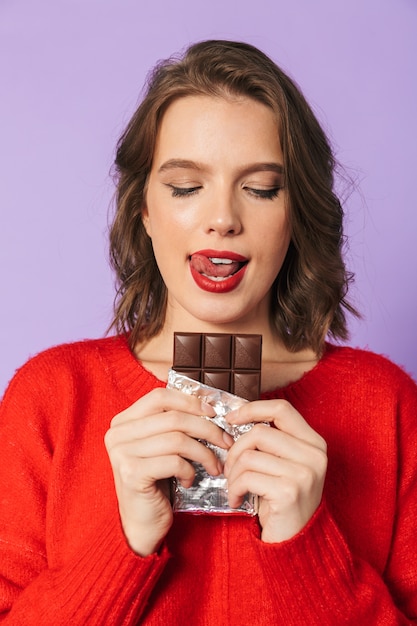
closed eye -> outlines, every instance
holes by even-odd
[[[282,187],[278,186],[268,189],[263,189],[248,187],[243,188],[249,193],[257,198],[263,199],[267,199],[271,200],[277,197]]]
[[[201,188],[201,186],[185,187],[181,187],[175,186],[171,184],[166,185],[170,188],[172,197],[188,197],[193,195],[197,193]]]

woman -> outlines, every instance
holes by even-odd
[[[4,396],[0,417],[2,449],[1,474],[3,489],[0,513],[0,614],[5,624],[296,624],[417,624],[417,577],[415,523],[417,512],[417,388],[408,376],[383,357],[326,343],[326,337],[346,339],[345,311],[355,312],[345,298],[350,277],[342,263],[342,208],[332,189],[334,161],[327,140],[298,88],[261,51],[242,43],[208,41],[191,46],[182,59],[165,61],[156,68],[144,98],[119,143],[116,164],[118,182],[116,215],[111,232],[111,255],[120,285],[114,323],[119,336],[54,348],[32,359],[18,373]],[[165,387],[175,331],[257,333],[263,336],[262,397],[227,415],[230,423],[256,425],[236,442],[203,415],[214,416],[214,409],[196,398]],[[187,489],[194,480],[192,461],[201,463],[209,474],[227,476],[230,506],[238,507],[247,491],[260,496],[259,516],[173,513],[168,491],[172,475]],[[228,451],[224,468],[203,439]]]

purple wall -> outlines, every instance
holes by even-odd
[[[352,325],[352,343],[386,354],[417,376],[417,297],[414,274],[417,267],[417,212],[415,208],[417,152],[416,114],[417,0],[315,0],[257,0],[163,1],[151,3],[131,0],[0,0],[1,151],[0,262],[1,305],[0,320],[0,394],[17,366],[38,351],[55,343],[102,335],[110,319],[113,294],[112,279],[106,259],[107,213],[113,189],[108,175],[117,138],[133,110],[146,73],[156,60],[169,55],[192,41],[208,38],[242,39],[261,47],[296,78],[329,132],[340,159],[358,184],[347,205],[350,241],[349,262],[358,277],[353,297],[365,316],[363,321]]]

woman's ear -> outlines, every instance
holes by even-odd
[[[149,237],[151,237],[150,222],[148,209],[145,203],[142,208],[141,215],[143,225]]]

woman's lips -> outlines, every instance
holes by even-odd
[[[217,293],[223,293],[231,291],[239,285],[244,276],[248,261],[246,258],[233,252],[229,251],[201,250],[190,255],[190,268],[191,274],[198,287],[206,291]]]

